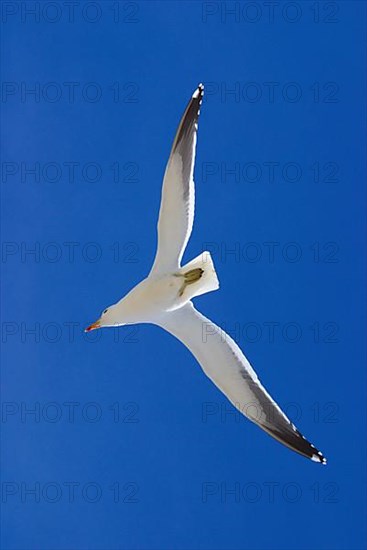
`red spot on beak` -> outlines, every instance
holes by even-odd
[[[100,322],[99,320],[89,326],[85,329],[85,332],[87,332],[100,328]]]

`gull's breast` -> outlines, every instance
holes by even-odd
[[[156,318],[168,311],[178,308],[179,298],[179,293],[182,286],[182,277],[174,274],[169,274],[160,276],[152,276],[145,279],[130,291],[123,301],[125,310],[132,322],[154,322]]]

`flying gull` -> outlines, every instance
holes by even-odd
[[[100,318],[88,327],[86,331],[104,327],[112,327],[140,323],[152,323],[161,327],[176,337],[190,350],[201,366],[204,372],[238,410],[274,438],[294,451],[319,463],[326,464],[326,458],[298,430],[267,392],[247,359],[233,339],[194,307],[192,298],[219,289],[219,284],[210,253],[205,251],[186,265],[181,266],[181,260],[192,230],[194,215],[194,183],[193,176],[199,115],[205,88],[201,83],[191,97],[178,127],[164,176],[158,224],[158,246],[153,266],[148,276],[118,302],[104,310]]]

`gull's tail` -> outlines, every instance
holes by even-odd
[[[192,298],[218,289],[219,287],[219,283],[211,256],[209,252],[205,251],[180,269],[179,274],[182,278],[182,285],[179,291],[179,297],[186,301]]]

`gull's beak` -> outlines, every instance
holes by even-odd
[[[86,332],[100,328],[101,328],[100,320],[97,320],[97,321],[86,328],[85,331]]]

